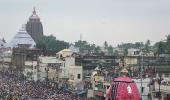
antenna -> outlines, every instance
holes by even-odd
[[[82,34],[80,34],[80,39],[82,42]]]

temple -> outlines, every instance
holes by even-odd
[[[43,27],[39,17],[36,12],[36,11],[35,7],[34,7],[32,15],[29,17],[29,20],[26,25],[26,30],[34,40],[36,43],[37,43],[41,36],[42,38],[43,34]]]
[[[19,48],[17,47],[22,48],[34,48],[36,44],[30,35],[26,32],[25,27],[25,26],[24,24],[15,36],[14,36],[12,40],[9,44],[9,47],[14,48]]]

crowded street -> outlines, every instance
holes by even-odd
[[[16,75],[12,74],[11,75],[8,71],[4,73],[1,72],[0,79],[0,99],[5,100],[3,99],[10,100],[33,100],[31,99],[38,100],[76,100],[76,97],[74,96],[69,92],[64,91],[63,89],[59,89],[55,88],[50,85],[47,86],[46,83],[42,82],[36,82],[25,80],[22,76],[22,74],[21,74],[17,77]]]

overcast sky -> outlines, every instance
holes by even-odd
[[[148,38],[153,43],[157,41],[164,40],[166,35],[170,33],[170,0],[0,0],[0,38],[4,37],[8,41],[10,41],[20,28],[24,24],[28,21],[29,16],[32,14],[33,8],[35,6],[44,28],[44,34],[47,35],[53,34],[57,39],[62,40],[73,43],[80,39],[80,34],[82,34],[82,39],[94,44],[102,45],[104,41],[108,41],[108,43],[114,46],[119,43],[143,41],[144,43]]]

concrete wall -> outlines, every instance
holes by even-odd
[[[82,81],[82,77],[83,71],[82,66],[70,66],[69,69],[69,76],[73,75],[71,76],[75,77],[72,79],[77,83],[78,83]],[[80,78],[78,78],[78,73],[80,76]]]
[[[37,81],[38,80],[37,73],[38,75],[37,69],[38,71],[37,66],[37,61],[25,61],[25,65],[23,73],[25,77],[26,76],[29,80],[32,80]],[[32,75],[28,75],[29,72],[29,74],[32,73]]]
[[[39,70],[38,75],[39,73],[38,77],[39,75],[39,80],[42,81],[46,80],[47,76],[47,70],[48,72],[47,64],[40,64],[39,66]]]

